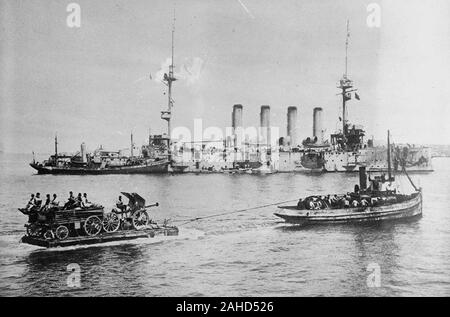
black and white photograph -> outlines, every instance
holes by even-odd
[[[37,0],[0,0],[0,297],[144,297],[177,298],[166,311],[208,314],[215,312],[276,312],[283,308],[277,298],[322,297],[449,297],[450,293],[450,1],[446,0]],[[216,304],[209,303],[207,298],[217,298]]]

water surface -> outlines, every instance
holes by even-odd
[[[435,159],[433,163],[436,169],[435,173],[412,176],[424,189],[424,217],[413,221],[358,226],[346,225],[299,228],[286,225],[273,215],[275,206],[189,223],[180,227],[180,235],[176,237],[113,243],[99,246],[46,250],[19,243],[26,217],[17,211],[17,207],[24,206],[31,192],[56,193],[65,198],[70,190],[89,194],[90,199],[111,208],[120,191],[138,192],[150,202],[160,202],[160,207],[151,210],[152,218],[158,220],[169,218],[179,224],[186,219],[289,200],[316,193],[337,193],[350,191],[357,180],[357,175],[345,174],[306,175],[300,174],[277,174],[264,176],[211,174],[207,175],[174,175],[37,176],[26,163],[31,157],[24,155],[0,154],[0,253],[0,296],[120,296],[352,296],[425,296],[450,295],[450,159]],[[81,288],[72,288],[67,286],[67,264],[76,263],[81,267]],[[371,272],[366,269],[373,264],[379,265],[381,273],[381,287],[368,287],[367,280]],[[408,186],[404,179],[401,185]]]

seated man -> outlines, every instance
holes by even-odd
[[[69,197],[67,202],[65,203],[64,208],[65,209],[70,209],[74,206],[75,202],[75,198],[72,191],[69,192]]]
[[[372,197],[370,202],[371,206],[377,206],[378,204],[379,198],[377,197]]]
[[[92,207],[92,203],[88,201],[87,195],[88,194],[84,193],[81,201],[81,206],[84,208],[88,208]]]
[[[35,195],[33,194],[31,194],[31,197],[25,208],[28,211],[32,211],[35,206],[34,202],[35,200]]]
[[[395,188],[393,183],[391,182],[389,182],[386,187],[386,191],[390,194],[396,194],[396,188]]]
[[[76,208],[82,207],[82,201],[83,199],[81,193],[79,193],[76,198],[74,203],[73,207]]]
[[[362,199],[361,202],[361,206],[366,207],[369,205],[368,201],[366,199]]]
[[[332,207],[336,207],[338,204],[339,200],[336,194],[330,197],[330,206]]]
[[[321,201],[317,200],[319,201],[315,201],[314,204],[314,210],[318,210],[321,209],[321,205],[322,205]]]
[[[50,194],[47,194],[46,196],[46,200],[44,205],[40,208],[40,211],[45,213],[49,211],[51,204],[51,199]]]
[[[331,208],[333,205],[333,200],[331,196],[332,195],[327,195],[326,199],[326,203],[327,203],[329,208]]]
[[[349,208],[350,206],[350,201],[346,198],[344,198],[343,201],[343,207],[345,208]]]
[[[305,200],[305,208],[309,210],[313,210],[315,209],[315,205],[313,199],[309,199]]]
[[[42,203],[42,200],[40,196],[40,193],[36,193],[34,201],[34,209],[37,211],[39,211],[41,207]]]
[[[119,196],[117,202],[116,200],[116,205],[118,209],[122,212],[125,212],[127,208],[127,206],[123,203],[122,198],[122,196]]]
[[[57,198],[57,195],[55,194],[53,194],[53,198],[50,204],[51,204],[51,207],[55,208],[59,207],[59,202]]]
[[[302,209],[304,208],[304,204],[302,199],[299,199],[298,203],[297,204],[297,209],[301,210]]]

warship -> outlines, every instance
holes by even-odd
[[[233,134],[230,138],[223,141],[215,142],[208,140],[202,143],[188,145],[184,144],[178,148],[188,147],[177,154],[176,160],[186,167],[186,171],[194,172],[203,170],[214,171],[228,171],[230,165],[236,165],[261,164],[265,169],[270,168],[271,173],[276,172],[358,172],[359,167],[364,167],[369,171],[387,171],[388,167],[386,163],[388,152],[386,146],[376,146],[373,138],[365,140],[366,132],[363,126],[351,123],[348,118],[348,103],[353,99],[360,101],[361,99],[353,82],[348,75],[349,22],[347,24],[347,35],[345,45],[345,71],[337,86],[340,91],[338,94],[342,99],[341,129],[326,138],[324,134],[325,129],[323,125],[323,107],[317,107],[313,108],[313,126],[312,137],[308,137],[301,142],[298,138],[297,119],[298,108],[290,105],[287,109],[287,133],[273,144],[262,142],[259,136],[252,143],[248,140],[238,141],[237,135],[239,130],[245,130],[243,123],[243,105],[237,104],[233,106],[232,117],[231,121]],[[433,172],[430,148],[424,146],[404,145],[397,144],[391,146],[393,170],[400,171],[404,168],[409,172]],[[260,115],[260,131],[264,132],[270,140],[270,106],[262,105]]]
[[[271,136],[270,105],[261,105],[260,124],[256,139],[250,140],[247,136],[241,137],[246,130],[243,124],[243,104],[237,104],[233,106],[231,125],[232,135],[219,140],[212,139],[193,142],[183,142],[172,137],[171,129],[174,101],[172,97],[173,91],[173,84],[177,79],[174,75],[174,25],[172,30],[171,61],[168,72],[164,74],[162,81],[167,87],[168,104],[167,109],[161,112],[161,119],[167,121],[167,133],[159,135],[149,135],[148,144],[143,145],[139,155],[133,155],[134,143],[131,137],[131,154],[127,157],[119,152],[104,151],[101,147],[92,153],[87,153],[85,145],[81,144],[81,151],[70,155],[57,152],[57,141],[55,137],[55,154],[42,163],[34,160],[30,165],[41,174],[121,174],[174,173],[191,172],[195,173],[264,174],[272,174],[278,172],[357,172],[361,166],[370,171],[387,171],[386,159],[388,154],[387,146],[375,146],[373,138],[365,140],[366,132],[363,126],[351,123],[348,118],[348,103],[353,99],[360,101],[360,97],[354,84],[348,75],[349,23],[347,29],[345,60],[345,71],[337,86],[342,102],[341,129],[326,138],[323,123],[323,107],[313,108],[313,135],[299,142],[297,124],[297,106],[287,107],[287,135],[274,141]],[[394,170],[400,171],[404,168],[409,172],[433,172],[431,152],[429,147],[393,144],[391,151]]]

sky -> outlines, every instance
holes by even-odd
[[[431,144],[450,144],[450,90],[450,2],[446,0],[406,0],[386,1],[342,0],[209,0],[162,1],[158,0],[0,0],[0,68],[0,150],[7,152],[30,153],[48,153],[53,151],[53,138],[57,132],[60,151],[74,152],[83,141],[91,151],[100,144],[109,149],[128,148],[131,130],[138,145],[147,141],[148,132],[159,134],[166,131],[166,123],[160,119],[160,112],[167,107],[166,88],[159,80],[170,62],[172,19],[175,7],[175,73],[173,126],[193,127],[194,119],[202,118],[204,128],[211,126],[223,128],[231,125],[231,111],[234,104],[244,105],[244,126],[258,126],[260,105],[271,105],[271,124],[280,128],[281,136],[286,133],[287,106],[297,106],[300,139],[311,136],[313,107],[322,107],[326,134],[333,133],[338,128],[341,105],[336,85],[344,72],[346,24],[350,20],[349,60],[348,75],[354,82],[362,100],[349,102],[349,118],[351,122],[364,125],[368,136],[383,140],[389,128],[395,142]],[[81,7],[80,28],[70,28],[67,24],[67,6],[74,1]],[[377,3],[381,9],[379,27],[368,27],[368,4]]]

